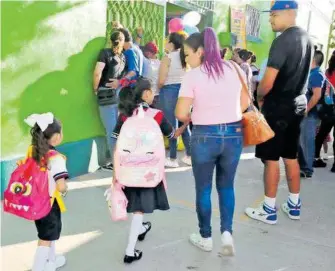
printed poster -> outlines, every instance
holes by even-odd
[[[245,49],[246,49],[246,25],[245,6],[232,6],[231,9],[231,33],[235,34],[237,38],[236,48],[237,47]]]

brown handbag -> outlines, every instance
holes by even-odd
[[[239,70],[236,66],[236,64],[232,62],[233,65],[239,77],[239,79],[242,85],[242,91],[246,92],[250,99],[251,105],[247,112],[243,113],[242,123],[243,127],[244,146],[248,146],[257,145],[263,143],[267,141],[275,136],[275,134],[265,119],[262,113],[258,111],[258,109],[253,105],[252,101],[252,97],[244,80]]]

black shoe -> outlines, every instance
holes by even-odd
[[[306,173],[302,171],[300,173],[300,177],[303,178],[312,178],[312,174],[310,173]]]
[[[106,171],[113,171],[114,167],[113,169],[113,164],[111,163],[108,164],[103,166],[99,169]]]
[[[137,250],[134,251],[134,256],[131,256],[125,255],[124,259],[124,263],[127,264],[131,264],[132,262],[140,260],[142,258],[142,254],[143,254],[141,251]]]
[[[313,167],[318,168],[323,168],[327,167],[327,163],[323,161],[323,160],[319,158],[320,159],[315,159],[313,163]]]
[[[334,173],[335,173],[335,162],[331,169],[331,172]]]
[[[150,222],[144,222],[143,225],[146,229],[146,231],[138,236],[138,240],[140,241],[144,241],[146,234],[150,231],[152,226]]]

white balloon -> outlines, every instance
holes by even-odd
[[[201,16],[198,12],[194,11],[190,11],[184,15],[183,20],[184,25],[195,26],[199,24],[201,20]]]

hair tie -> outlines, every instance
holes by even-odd
[[[54,122],[54,115],[50,112],[42,114],[33,114],[29,116],[24,120],[26,124],[27,124],[31,127],[34,127],[36,123],[37,124],[43,132],[48,128],[48,126]]]

